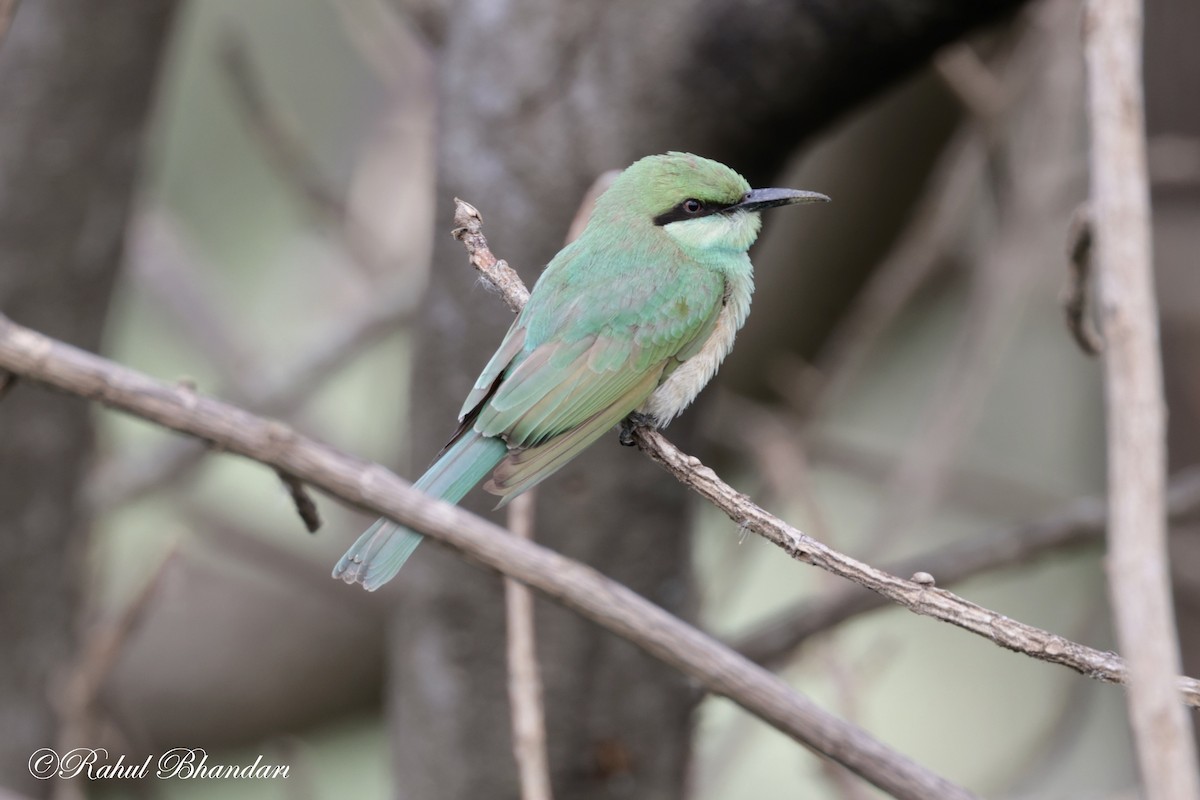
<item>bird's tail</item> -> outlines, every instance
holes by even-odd
[[[350,584],[359,582],[369,591],[375,590],[394,577],[424,537],[415,531],[381,518],[362,534],[336,565],[332,575]],[[483,436],[470,429],[444,453],[413,486],[436,498],[456,503],[500,462],[507,453],[507,446],[502,440]]]

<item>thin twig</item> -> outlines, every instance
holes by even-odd
[[[796,560],[808,563],[857,583],[918,614],[933,617],[977,634],[1000,646],[1042,660],[1066,666],[1086,676],[1112,683],[1125,683],[1128,674],[1125,662],[1116,654],[1087,647],[989,610],[947,591],[891,575],[829,548],[768,513],[731,488],[699,460],[680,451],[657,431],[637,427],[634,440],[651,458],[722,511],[741,527],[763,536]],[[1175,681],[1187,704],[1200,706],[1200,680],[1180,678]]]
[[[454,229],[451,234],[463,244],[468,253],[470,262],[481,274],[490,286],[498,291],[510,309],[515,313],[519,313],[529,299],[529,293],[516,271],[510,267],[506,261],[496,258],[492,253],[482,232],[482,220],[477,208],[462,200],[455,197]]]
[[[1114,653],[1096,650],[1035,627],[1011,619],[944,590],[897,577],[829,548],[769,513],[729,486],[712,470],[695,458],[680,451],[658,431],[636,426],[633,430],[633,440],[650,458],[726,514],[741,529],[751,531],[767,539],[796,560],[813,565],[865,587],[918,614],[945,621],[985,637],[999,646],[1068,667],[1086,676],[1113,683],[1124,683],[1128,675],[1124,661]],[[472,262],[488,281],[492,280],[490,268],[504,269],[493,284],[513,310],[522,308],[528,294],[513,270],[490,251],[480,226],[478,210],[458,199],[457,221],[462,214],[460,225],[473,221],[469,235],[458,236],[467,248]],[[1200,706],[1200,682],[1190,678],[1177,678],[1178,688],[1188,704]]]
[[[309,533],[314,533],[321,527],[322,523],[316,503],[308,492],[304,484],[293,476],[277,469],[277,474],[288,491],[291,499],[300,517]]]
[[[1200,770],[1191,726],[1174,693],[1174,676],[1181,664],[1172,603],[1164,503],[1166,430],[1156,306],[1153,284],[1141,62],[1142,13],[1139,0],[1089,0],[1085,6],[1084,40],[1090,132],[1090,206],[1093,219],[1094,261],[1101,306],[1108,440],[1108,489],[1110,508],[1108,578],[1117,639],[1129,659],[1130,688],[1126,700],[1147,800],[1195,800],[1200,797]]]
[[[511,712],[514,755],[517,763],[522,800],[552,800],[552,793],[547,752],[542,682],[537,660],[533,597],[528,587],[511,578],[505,578],[507,637],[508,690]],[[534,539],[535,490],[517,497],[509,506],[508,526],[514,536],[530,541]]]
[[[511,536],[503,529],[463,509],[429,497],[389,471],[301,435],[283,423],[260,418],[241,409],[158,380],[37,333],[0,315],[0,367],[36,383],[79,396],[208,441],[220,449],[267,464],[362,510],[395,520],[468,555],[471,559],[541,591],[690,676],[710,692],[727,697],[802,744],[841,763],[885,791],[905,800],[975,797],[971,793],[926,770],[858,728],[826,712],[778,678],[621,585],[586,566],[537,545]]]
[[[884,571],[897,575],[912,575],[919,571],[928,572],[944,588],[976,576],[1030,563],[1050,553],[1102,544],[1107,521],[1103,498],[1087,498],[1074,501],[1065,507],[1032,522],[1011,529],[989,533],[955,545],[889,565]],[[818,599],[802,602],[782,612],[731,642],[733,647],[757,663],[776,669],[810,637],[834,627],[854,617],[889,605],[887,598],[854,585],[845,585],[822,594]],[[1200,510],[1200,467],[1194,467],[1176,474],[1167,493],[1171,520],[1185,520]]]

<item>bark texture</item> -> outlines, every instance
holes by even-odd
[[[175,4],[170,0],[40,0],[21,4],[0,53],[0,308],[13,319],[92,351],[98,348],[132,194],[148,107]],[[32,778],[26,766],[34,749],[55,745],[58,728],[54,698],[62,677],[52,670],[69,662],[75,645],[81,552],[88,526],[78,489],[93,444],[89,408],[76,400],[17,385],[0,404],[0,637],[4,653],[0,670],[0,785],[29,796],[46,796],[52,785]]]

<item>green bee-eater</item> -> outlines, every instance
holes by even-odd
[[[661,428],[683,411],[715,374],[749,313],[754,271],[747,252],[761,229],[760,210],[776,206],[829,200],[819,193],[784,189],[753,189],[741,175],[720,163],[689,154],[673,153],[643,158],[623,171],[599,198],[584,232],[555,256],[537,282],[527,302],[461,407],[459,428],[432,466],[414,485],[433,496],[455,503],[491,472],[484,489],[501,497],[500,506],[548,477],[632,413]],[[393,577],[421,541],[422,535],[381,518],[359,538],[334,568],[333,576],[373,591]]]

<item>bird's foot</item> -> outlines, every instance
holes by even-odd
[[[653,429],[656,427],[654,419],[650,416],[639,412],[633,412],[621,422],[619,434],[619,441],[622,446],[636,446],[635,432],[637,428],[648,428]]]

